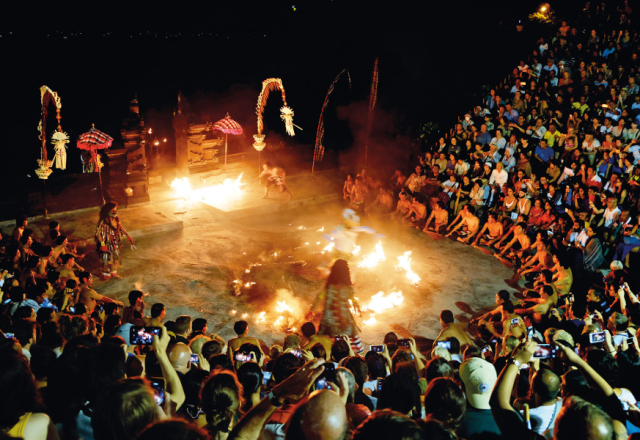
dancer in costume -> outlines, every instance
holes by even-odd
[[[121,255],[122,239],[123,234],[130,242],[133,249],[134,246],[133,239],[122,225],[117,213],[117,203],[110,202],[103,205],[100,211],[99,220],[96,228],[95,237],[98,253],[103,266],[103,271],[101,277],[103,281],[109,279],[121,279],[122,277],[116,274]]]
[[[265,188],[265,192],[262,199],[268,198],[269,191],[271,186],[275,186],[279,188],[280,193],[284,194],[288,201],[292,196],[285,184],[286,172],[281,168],[276,166],[272,166],[268,161],[263,164],[263,170],[259,176],[260,179],[266,175],[267,178],[264,184]]]
[[[348,336],[354,352],[359,353],[364,351],[358,335],[360,331],[350,310],[350,302],[359,314],[360,307],[355,297],[348,263],[343,259],[337,259],[333,265],[328,279],[324,289],[318,294],[307,315],[307,319],[313,319],[314,309],[323,301],[324,307],[318,333],[319,335],[327,335],[333,338],[340,336]]]

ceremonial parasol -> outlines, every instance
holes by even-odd
[[[93,123],[90,131],[80,135],[77,142],[77,148],[90,151],[91,155],[89,164],[94,161],[94,165],[98,172],[102,199],[103,199],[103,205],[105,201],[103,193],[101,177],[101,168],[103,166],[97,153],[97,149],[104,149],[109,148],[112,144],[113,138],[106,134],[96,129]]]
[[[222,131],[225,135],[225,170],[226,172],[227,156],[227,142],[228,134],[239,135],[243,134],[243,130],[241,126],[237,122],[230,118],[229,114],[227,113],[224,119],[217,121],[212,127],[212,131],[217,130]]]

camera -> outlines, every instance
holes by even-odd
[[[377,353],[381,353],[384,352],[384,345],[371,345],[370,348],[370,350]]]
[[[153,341],[153,336],[155,335],[160,336],[161,332],[161,327],[155,327],[132,326],[130,329],[130,340],[132,345],[151,345]]]
[[[409,348],[410,346],[410,340],[408,339],[399,339],[397,342],[398,347],[404,347]]]

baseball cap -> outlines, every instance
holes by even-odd
[[[132,345],[130,339],[130,330],[133,325],[134,324],[128,323],[119,326],[115,333],[116,336],[120,336],[124,339],[127,346],[131,346]]]
[[[471,358],[464,361],[460,367],[460,377],[465,387],[465,392],[469,403],[476,409],[491,409],[489,402],[493,389],[497,380],[497,374],[494,366],[490,363],[480,358]]]
[[[434,347],[431,353],[431,358],[440,357],[446,360],[446,361],[450,361],[451,359],[451,355],[447,349],[443,347],[439,346],[435,346],[437,347]]]

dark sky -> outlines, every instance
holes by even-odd
[[[62,127],[74,139],[93,124],[116,137],[130,100],[136,92],[143,112],[170,113],[179,89],[192,100],[219,99],[210,119],[223,118],[225,108],[232,107],[234,118],[251,126],[246,129],[249,136],[255,132],[254,103],[263,78],[282,77],[290,106],[296,111],[294,122],[306,129],[295,138],[296,142],[312,145],[324,96],[333,78],[345,67],[350,70],[354,88],[349,93],[344,85],[337,87],[327,114],[328,125],[336,116],[335,106],[368,99],[374,57],[380,57],[379,107],[393,118],[393,129],[410,136],[421,123],[434,119],[448,126],[471,105],[482,84],[494,84],[504,78],[521,57],[530,52],[532,40],[531,25],[518,34],[514,25],[539,6],[537,1],[461,1],[425,2],[318,0],[301,2],[208,2],[205,7],[176,1],[165,7],[161,3],[105,4],[99,8],[89,5],[79,12],[52,2],[49,10],[24,12],[3,18],[0,46],[5,68],[5,112],[9,111],[9,137],[4,143],[10,160],[3,162],[3,179],[18,174],[19,179],[35,167],[39,145],[36,129],[39,118],[39,86],[46,84],[62,96]],[[268,128],[282,132],[276,109],[266,115]],[[326,137],[341,148],[346,147],[344,138],[331,140],[331,136],[349,137],[339,130],[331,134],[328,129]],[[49,129],[53,129],[54,118],[49,120]]]

